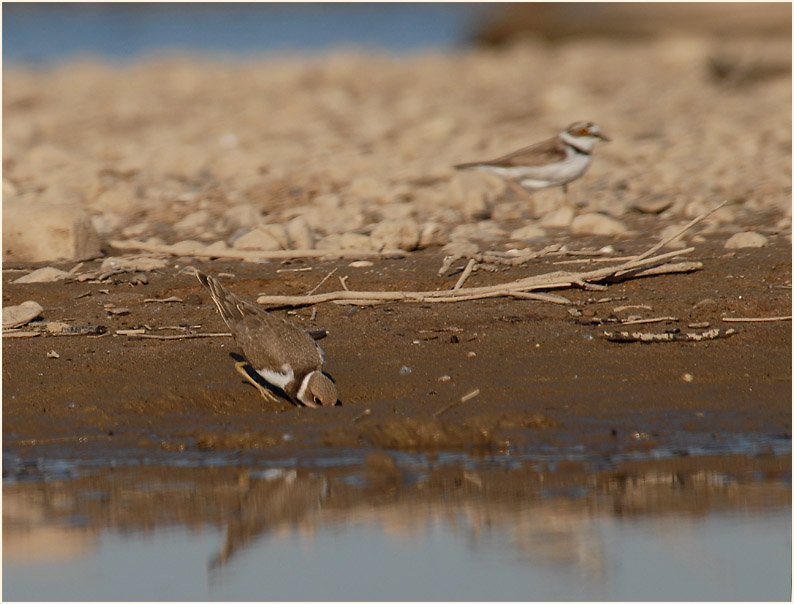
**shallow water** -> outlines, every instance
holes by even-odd
[[[353,464],[330,467],[319,464],[289,466],[132,466],[89,470],[69,462],[27,464],[27,471],[5,475],[3,508],[4,600],[738,600],[787,600],[791,592],[791,511],[790,466],[786,456],[687,459],[684,466],[666,468],[653,461],[594,474],[576,470],[537,471],[530,462],[408,456],[374,452]],[[54,478],[72,464],[69,478]]]
[[[373,47],[392,52],[453,48],[462,44],[479,18],[490,8],[487,4],[435,3],[301,3],[117,4],[7,4],[3,6],[3,61],[47,62],[85,54],[115,59],[129,59],[148,54],[167,52],[195,52],[231,55],[253,55],[265,52],[315,52],[332,47]]]

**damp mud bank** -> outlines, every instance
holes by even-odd
[[[791,333],[788,321],[726,323],[723,318],[784,317],[790,313],[790,246],[785,242],[759,250],[729,251],[705,241],[696,253],[704,268],[687,274],[660,275],[623,281],[601,291],[565,290],[569,305],[510,298],[440,303],[393,302],[360,306],[331,303],[271,311],[309,329],[324,329],[329,334],[320,341],[327,355],[326,369],[336,380],[342,406],[312,409],[269,403],[234,370],[235,345],[207,294],[178,258],[169,270],[151,273],[146,284],[134,283],[134,274],[119,274],[103,282],[11,283],[21,272],[4,271],[6,305],[34,298],[45,308],[43,320],[102,327],[103,334],[6,337],[3,342],[3,446],[25,459],[49,451],[57,457],[98,457],[111,461],[189,457],[220,453],[271,457],[317,455],[324,450],[455,452],[476,456],[540,453],[562,460],[571,454],[589,464],[613,456],[664,457],[712,453],[760,455],[788,449],[791,435]],[[437,276],[442,256],[429,250],[401,258],[375,259],[369,267],[353,267],[350,260],[302,260],[261,264],[185,259],[204,271],[223,275],[236,293],[253,301],[262,292],[306,293],[332,270],[357,291],[449,289],[460,275]],[[617,329],[658,333],[703,333],[706,325],[736,332],[714,340],[631,343],[610,342],[603,333]],[[555,270],[558,256],[527,266],[473,272],[466,286],[488,285]],[[642,252],[637,242],[624,242],[617,253],[622,256]],[[619,324],[661,317],[661,322]]]

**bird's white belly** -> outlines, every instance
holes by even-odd
[[[257,369],[256,372],[269,383],[285,390],[287,385],[294,380],[294,371],[289,365],[285,364],[281,368],[281,372],[268,369]]]
[[[505,177],[516,180],[525,188],[536,189],[565,184],[580,177],[586,170],[591,160],[590,155],[575,153],[563,161],[542,166],[518,166],[506,168],[498,167],[489,167],[490,170]]]

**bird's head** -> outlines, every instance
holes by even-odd
[[[297,397],[300,402],[309,407],[332,406],[336,405],[338,398],[336,386],[330,377],[320,371],[314,371],[307,375]]]
[[[578,121],[570,125],[566,130],[563,135],[574,141],[576,145],[591,150],[597,142],[602,141],[608,142],[612,140],[602,133],[598,125],[592,122],[582,121]]]

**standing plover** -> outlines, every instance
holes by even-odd
[[[336,405],[338,398],[336,386],[330,376],[323,372],[324,353],[311,336],[295,324],[270,314],[261,308],[243,300],[227,289],[215,278],[196,270],[196,277],[208,290],[224,321],[229,328],[247,360],[236,363],[235,368],[260,391],[263,397],[270,401],[278,400],[272,392],[257,382],[246,370],[247,364],[269,384],[283,391],[292,402],[312,407]]]
[[[610,141],[593,122],[578,121],[572,124],[564,131],[556,136],[516,151],[493,160],[466,163],[453,166],[457,169],[475,168],[493,172],[507,179],[508,183],[516,182],[526,190],[538,189],[555,186],[562,186],[567,199],[567,184],[583,175],[590,163],[592,150],[599,141]]]

